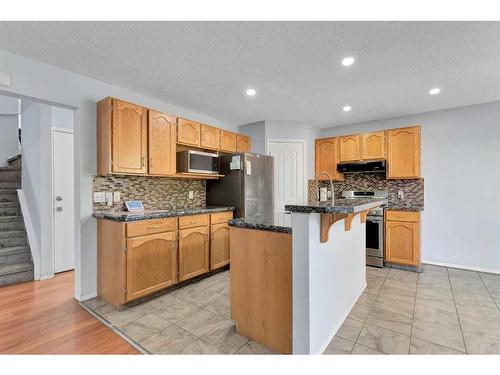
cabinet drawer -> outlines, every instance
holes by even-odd
[[[127,223],[126,229],[127,237],[133,237],[138,236],[158,233],[177,230],[177,218],[164,218],[166,219],[149,220]]]
[[[389,210],[385,212],[386,218],[386,220],[391,221],[396,221],[415,222],[419,222],[420,218],[420,214],[419,212],[409,211],[389,211]]]
[[[194,227],[207,226],[209,223],[209,215],[193,215],[191,216],[184,216],[179,218],[179,229],[194,228]]]
[[[227,211],[229,212],[225,212],[215,213],[210,215],[210,224],[214,224],[227,223],[227,221],[233,218],[233,212],[231,211]]]

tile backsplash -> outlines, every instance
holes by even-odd
[[[384,174],[378,173],[360,173],[358,174],[345,174],[345,181],[334,181],[335,198],[340,198],[343,190],[359,190],[363,191],[388,190],[389,194],[389,207],[395,209],[422,210],[424,206],[424,179],[414,179],[410,180],[404,179],[390,180],[386,179]],[[315,180],[309,180],[308,185],[308,198],[309,202],[316,201],[316,196],[317,188]],[[404,198],[399,200],[398,196],[398,190],[404,191]],[[320,186],[329,187],[329,182],[321,181]]]
[[[109,207],[104,203],[94,203],[93,210],[114,209],[123,209],[125,200],[140,200],[143,202],[145,209],[173,209],[202,207],[206,205],[206,181],[193,179],[175,179],[162,177],[113,175],[111,176],[94,176],[93,181],[93,192],[106,192],[121,191],[121,201],[114,203],[113,207]],[[189,200],[189,190],[194,192],[193,198]]]

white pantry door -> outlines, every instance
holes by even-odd
[[[299,140],[268,140],[268,155],[274,156],[274,183],[275,221],[278,225],[291,225],[291,215],[285,212],[284,208],[286,204],[304,204],[305,200],[306,175],[305,170],[305,141]]]
[[[69,131],[53,129],[53,190],[54,224],[54,273],[70,270],[75,268],[75,257],[74,210],[75,206],[74,197],[74,142],[73,133]]]

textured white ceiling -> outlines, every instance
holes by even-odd
[[[236,124],[241,124],[264,120],[275,120],[309,122],[322,128],[490,101],[500,100],[500,22],[100,22],[1,22],[0,47],[8,51],[54,65],[126,88]],[[356,63],[348,69],[340,64],[342,58],[349,55],[356,57]],[[440,95],[430,96],[427,91],[434,86],[443,87]],[[250,98],[244,94],[248,87],[256,88],[257,96]],[[352,105],[352,112],[343,113],[342,106]]]

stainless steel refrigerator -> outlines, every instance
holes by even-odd
[[[273,220],[274,214],[273,183],[274,169],[273,157],[260,154],[248,153],[236,153],[238,154],[225,155],[219,156],[219,173],[226,176],[215,180],[207,180],[207,193],[206,195],[207,205],[216,206],[234,206],[235,210],[234,217],[250,217],[265,220]]]

